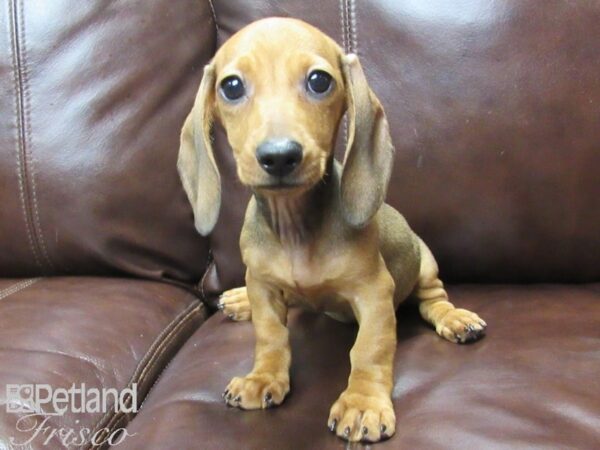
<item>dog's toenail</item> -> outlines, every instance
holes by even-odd
[[[236,402],[241,402],[241,395],[239,395],[233,400]]]
[[[218,305],[217,303],[217,309],[222,311],[224,309],[225,305],[223,303],[219,303]]]
[[[385,432],[387,428],[385,424],[382,424],[380,428],[380,431],[382,434],[385,433]]]
[[[363,436],[366,436],[367,435],[369,431],[367,427],[365,427],[367,426],[363,427],[362,432]]]
[[[267,408],[271,408],[273,405],[273,401],[272,396],[270,392],[266,393],[264,399],[266,407]]]
[[[231,320],[235,319],[234,318],[234,314],[229,314],[227,317]]]
[[[222,394],[222,396],[224,399],[229,392],[228,389],[226,389]]]
[[[344,431],[344,435],[345,437],[349,437],[350,433],[350,427],[346,427]]]
[[[232,395],[231,393],[227,393],[226,398],[229,402],[230,399],[231,401]]]
[[[337,425],[337,419],[334,419],[331,423],[329,427],[329,430],[334,433]]]

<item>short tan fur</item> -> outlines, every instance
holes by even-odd
[[[334,41],[309,24],[293,19],[271,18],[252,23],[227,40],[206,68],[195,104],[182,129],[178,167],[186,192],[193,207],[197,230],[208,235],[216,223],[221,201],[219,171],[214,159],[210,131],[217,120],[225,129],[234,154],[239,180],[253,190],[239,241],[246,270],[246,286],[223,293],[220,309],[233,320],[252,320],[256,335],[255,365],[250,374],[232,379],[223,396],[228,404],[245,409],[268,408],[282,403],[290,388],[289,370],[292,357],[286,320],[288,307],[296,305],[323,312],[339,320],[359,322],[359,333],[350,354],[351,370],[347,388],[333,405],[326,425],[345,440],[376,442],[395,434],[395,416],[391,399],[394,355],[396,348],[396,306],[411,294],[418,300],[421,314],[446,340],[461,343],[480,338],[487,324],[473,312],[455,308],[448,300],[432,253],[397,211],[383,202],[392,170],[393,148],[384,109],[368,84],[357,55],[346,55]],[[303,154],[290,173],[273,175],[257,157],[257,148],[274,140],[298,143]],[[343,112],[348,112],[348,141],[343,165],[334,160],[333,149]],[[331,79],[331,88],[323,95],[315,95],[307,88],[307,77],[315,71],[325,72]],[[222,93],[222,81],[233,76],[244,82],[244,96],[234,102]]]

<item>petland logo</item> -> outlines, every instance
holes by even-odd
[[[49,419],[63,416],[67,414],[120,413],[129,414],[138,412],[137,391],[137,383],[120,391],[115,388],[88,388],[84,383],[79,386],[73,385],[69,388],[54,388],[48,384],[6,384],[6,413],[21,415],[16,423],[17,431],[24,435],[25,439],[10,438],[10,442],[13,446],[30,448],[35,439],[43,440],[43,446],[58,440],[66,447],[79,446],[90,443],[94,446],[100,446],[104,444],[117,445],[130,435],[126,429],[120,428],[113,430],[106,428],[95,430],[85,427],[76,428],[70,427],[55,427],[56,422]],[[80,420],[76,419],[74,424],[79,426]]]

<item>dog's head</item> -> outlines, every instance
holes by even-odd
[[[346,55],[334,41],[314,27],[295,19],[271,18],[254,22],[237,33],[224,44],[206,67],[196,100],[182,130],[178,166],[185,190],[194,210],[196,228],[203,235],[209,234],[216,222],[220,205],[220,175],[214,159],[211,138],[211,125],[218,120],[224,127],[236,161],[238,176],[242,183],[263,195],[291,195],[311,189],[323,178],[332,154],[339,124],[345,110],[349,117],[348,139],[341,185],[341,200],[344,217],[353,226],[362,228],[382,205],[391,172],[393,151],[387,121],[380,103],[369,87],[356,55]]]

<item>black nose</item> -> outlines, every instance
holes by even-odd
[[[283,177],[291,173],[300,163],[302,159],[302,147],[298,142],[287,139],[271,139],[263,142],[257,147],[256,157],[261,167],[270,175]]]

